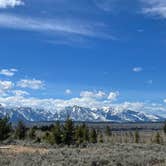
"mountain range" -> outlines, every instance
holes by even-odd
[[[28,107],[7,108],[0,105],[0,117],[6,116],[7,115],[11,118],[11,122],[16,122],[20,120],[27,122],[31,122],[50,121],[55,121],[57,120],[62,121],[66,120],[67,117],[69,117],[75,121],[79,121],[98,122],[156,122],[163,121],[166,119],[163,117],[161,117],[157,115],[144,113],[145,112],[140,112],[132,110],[117,110],[114,108],[109,107],[111,108],[94,109],[81,107],[74,105],[76,106],[70,107],[72,106],[63,108],[65,109],[51,111],[49,110],[40,109]]]

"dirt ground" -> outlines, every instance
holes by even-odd
[[[49,152],[49,150],[44,148],[40,148],[30,147],[18,145],[8,145],[6,146],[0,146],[0,153],[8,154],[12,154],[19,155],[17,154],[27,153],[32,154],[34,153],[45,154]]]

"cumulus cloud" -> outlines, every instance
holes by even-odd
[[[4,95],[2,96],[6,95],[6,91],[7,93],[11,88],[12,90],[12,88],[14,85],[14,83],[10,81],[4,81],[0,80],[0,95]]]
[[[0,97],[0,103],[9,107],[30,107],[53,110],[59,110],[64,108],[68,106],[72,106],[77,105],[83,107],[93,108],[98,109],[105,107],[110,107],[113,99],[114,98],[115,100],[115,96],[113,97],[113,94],[111,100],[109,99],[107,99],[109,95],[102,91],[93,92],[89,91],[83,91],[80,93],[80,97],[71,98],[66,100],[64,99],[48,98],[44,99],[34,98],[30,96],[28,92],[20,90],[12,90],[11,92],[15,95],[11,96],[12,95],[5,97]]]
[[[125,102],[123,103],[117,104],[116,103],[115,108],[120,111],[127,110],[139,111],[143,111],[145,106],[146,105],[142,102]]]
[[[26,79],[23,79],[17,82],[17,86],[23,88],[27,88],[36,90],[41,89],[44,87],[44,82],[43,81],[34,79],[30,80]]]
[[[15,74],[18,70],[13,68],[14,69],[2,69],[0,70],[0,74],[3,75],[10,77],[14,76]]]
[[[107,96],[105,92],[101,91],[96,92],[90,91],[82,91],[80,94],[81,97],[86,98],[91,98],[102,99],[106,97]]]
[[[70,89],[66,89],[65,92],[68,96],[69,95],[73,93],[72,92]]]
[[[67,100],[59,99],[54,99],[50,98],[46,99],[41,99],[29,97],[27,97],[19,95],[14,95],[16,96],[5,97],[1,97],[0,95],[0,102],[3,106],[15,108],[18,107],[29,107],[43,109],[48,110],[53,112],[56,110],[61,110],[65,108],[65,107],[77,105],[78,106],[94,109],[97,109],[106,108],[110,107],[114,109],[114,111],[120,111],[129,110],[141,112],[143,111],[148,113],[152,113],[158,115],[162,115],[166,117],[166,109],[164,106],[157,104],[149,104],[141,102],[127,102],[116,104],[114,104],[107,100],[96,100],[92,98],[81,98],[83,97],[76,98],[72,98]]]
[[[21,0],[0,0],[0,8],[6,8],[10,7],[13,8],[17,6],[24,5],[24,2]]]
[[[76,105],[84,107],[95,108],[100,108],[102,107],[104,103],[101,102],[93,99],[83,98],[72,98],[68,100],[58,99],[41,99],[29,97],[26,97],[17,95],[17,96],[4,97],[0,97],[0,103],[9,107],[26,107],[39,108],[49,110],[59,110],[64,108],[68,106],[72,106]],[[108,106],[108,104],[106,105],[105,103],[105,106]]]
[[[108,95],[108,100],[115,101],[120,94],[118,93],[120,92],[110,92],[109,97]]]
[[[142,7],[142,12],[145,14],[153,16],[158,16],[164,18],[166,18],[166,1],[164,0],[148,0],[150,1],[146,0],[141,0],[141,1],[144,5],[143,9]]]
[[[139,72],[143,71],[143,68],[141,67],[134,67],[133,70],[133,72]]]
[[[16,96],[24,96],[29,95],[29,93],[25,91],[21,90],[13,90],[12,93]]]

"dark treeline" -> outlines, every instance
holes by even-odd
[[[79,124],[74,124],[74,122],[69,118],[67,118],[67,119],[63,124],[57,121],[54,125],[46,126],[39,126],[41,127],[34,126],[30,128],[29,128],[21,121],[20,120],[16,126],[17,127],[12,127],[12,123],[11,125],[10,120],[8,117],[3,117],[5,118],[0,118],[0,140],[1,142],[8,139],[17,140],[30,140],[34,142],[35,143],[40,143],[44,142],[48,143],[52,145],[77,145],[77,146],[81,145],[85,145],[85,146],[91,143],[91,144],[102,143],[106,140],[109,140],[104,138],[115,138],[116,141],[116,139],[118,134],[114,134],[110,127],[106,126],[104,130],[100,130],[90,127],[88,127],[85,123]],[[140,134],[138,130],[133,131],[135,132],[126,135],[126,136],[134,139],[134,143],[140,143],[141,138]],[[163,141],[159,132],[157,132],[155,138],[154,142],[156,143],[160,143]],[[166,122],[163,128],[163,130],[166,136]]]
[[[66,120],[64,124],[61,124],[61,123],[57,121],[54,125],[37,127],[38,126],[35,126],[31,128],[26,127],[26,125],[21,121],[18,122],[17,126],[13,128],[9,118],[5,117],[0,119],[0,141],[3,141],[9,138],[9,137],[15,139],[21,140],[28,139],[34,140],[35,142],[39,142],[44,141],[50,144],[65,145],[79,145],[85,143],[92,143],[94,144],[98,142],[103,142],[102,138],[102,134],[101,131],[95,130],[97,129],[89,128],[84,122],[83,124],[75,125],[73,121],[69,118]],[[36,133],[40,131],[43,133],[42,136],[38,136]],[[107,128],[107,132],[109,132],[108,130]],[[111,129],[110,132],[111,134]]]

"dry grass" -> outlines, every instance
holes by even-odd
[[[7,145],[9,146],[4,146],[0,147],[0,153],[3,154],[3,153],[5,154],[9,154],[18,155],[24,153],[32,154],[35,153],[44,154],[48,153],[49,150],[44,148],[29,147],[18,145]]]
[[[0,151],[0,165],[3,166],[108,166],[162,166],[166,166],[166,146],[154,144],[153,145],[143,144],[117,144],[113,145],[109,143],[103,143],[105,144],[90,145],[86,148],[74,148],[70,147],[70,148],[66,147],[53,149],[53,148],[46,149],[44,148],[37,148],[17,146],[11,146],[11,149],[2,151]]]
[[[162,131],[158,131],[161,137],[161,144],[156,144],[155,140],[157,131],[143,131],[139,132],[140,137],[138,145],[137,143],[136,145],[134,136],[135,132],[125,131],[121,131],[117,132],[113,132],[113,134],[110,138],[104,135],[104,143],[90,144],[86,148],[76,147],[55,147],[49,145],[43,144],[34,144],[28,140],[22,141],[14,141],[12,145],[3,146],[3,149],[0,148],[0,166],[166,166],[166,135]]]

